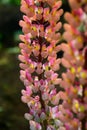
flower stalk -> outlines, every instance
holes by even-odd
[[[67,42],[67,44],[62,44],[62,49],[64,52],[63,58],[62,59],[62,63],[67,69],[66,73],[63,73],[62,76],[63,79],[61,85],[65,90],[65,92],[67,96],[66,100],[63,103],[63,108],[66,112],[65,118],[67,116],[69,116],[67,112],[68,111],[70,115],[70,119],[67,118],[67,122],[64,122],[64,123],[66,130],[87,130],[87,93],[86,95],[87,87],[87,11],[86,13],[87,9],[85,7],[87,6],[87,2],[85,1],[79,0],[81,1],[75,0],[77,1],[70,0],[69,1],[71,8],[71,13],[65,13],[65,18],[68,23],[64,25],[65,31],[63,35],[64,38]]]
[[[22,0],[21,3],[21,10],[25,15],[23,16],[23,20],[20,20],[20,25],[24,34],[19,36],[22,42],[22,43],[18,44],[21,49],[21,55],[19,55],[19,58],[21,62],[20,65],[21,69],[20,74],[20,79],[24,82],[25,88],[25,90],[22,90],[22,101],[28,105],[29,109],[29,113],[26,113],[25,116],[29,121],[30,127],[31,130],[37,130],[35,129],[44,130],[49,130],[55,128],[56,128],[56,124],[52,125],[55,121],[56,115],[55,116],[52,114],[56,114],[55,111],[57,112],[57,107],[59,98],[59,94],[57,94],[56,84],[57,85],[59,84],[61,80],[58,76],[57,72],[59,68],[60,60],[61,59],[57,59],[57,54],[59,50],[60,52],[60,45],[58,45],[61,36],[59,32],[59,30],[62,26],[61,22],[58,22],[64,10],[60,9],[59,9],[62,3],[61,0],[57,1],[55,0],[49,1],[51,0]]]
[[[64,16],[67,23],[64,24],[64,28],[65,30],[62,37],[60,33],[59,31],[63,24],[59,21],[60,17],[63,13],[63,9],[60,9],[62,2],[61,0],[21,0],[21,11],[24,13],[23,18],[19,23],[22,28],[23,34],[24,35],[20,35],[20,40],[22,41],[19,45],[21,52],[19,56],[20,62],[21,60],[20,66],[21,70],[20,71],[20,79],[23,81],[25,88],[22,92],[22,98],[21,96],[22,101],[28,105],[29,111],[28,113],[25,113],[25,117],[29,122],[30,130],[87,130],[87,0],[68,0],[71,8],[71,13],[66,12]],[[59,69],[61,72],[61,66],[65,66],[66,72],[62,72],[61,76],[58,75]],[[63,57],[58,58],[58,52],[62,50],[63,52]],[[67,42],[59,44],[61,37]]]

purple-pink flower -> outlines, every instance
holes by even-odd
[[[25,88],[25,90],[22,90],[22,101],[28,105],[29,109],[29,113],[25,113],[25,118],[29,120],[30,128],[30,129],[34,130],[38,129],[41,130],[46,129],[50,129],[52,128],[47,126],[52,126],[51,117],[53,118],[53,123],[55,120],[55,118],[57,118],[55,108],[59,107],[57,106],[61,97],[58,93],[57,88],[56,90],[56,85],[60,84],[61,80],[58,75],[57,72],[59,69],[60,63],[60,59],[57,59],[57,54],[61,49],[60,45],[58,45],[59,40],[60,42],[61,36],[59,30],[62,26],[61,22],[58,22],[64,10],[60,9],[59,9],[62,4],[61,0],[56,2],[56,0],[27,0],[22,0],[21,3],[21,11],[25,14],[22,21],[21,19],[19,23],[22,28],[22,30],[24,34],[19,36],[22,42],[18,45],[21,49],[21,53],[19,56],[20,62],[21,60],[20,67],[21,68],[20,75],[20,79],[24,82]],[[55,124],[52,129],[56,128]]]

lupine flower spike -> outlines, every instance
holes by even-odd
[[[61,36],[59,32],[59,28],[60,29],[62,25],[59,21],[63,11],[64,10],[60,9],[62,3],[61,0],[21,0],[21,10],[25,15],[23,16],[23,20],[20,20],[20,25],[24,34],[19,36],[22,42],[19,44],[20,50],[21,48],[21,53],[19,56],[20,62],[21,60],[20,67],[21,69],[20,74],[20,78],[23,82],[25,86],[25,88],[22,92],[22,96],[21,98],[23,102],[27,104],[29,108],[29,112],[25,113],[25,118],[29,120],[29,125],[31,130],[56,130],[58,127],[58,120],[56,120],[58,117],[58,105],[60,98],[62,98],[61,94],[62,92],[57,93],[57,85],[60,84],[61,80],[58,76],[57,71],[59,70],[60,66],[60,58],[57,59],[57,54],[61,47],[57,44],[60,40]]]
[[[60,118],[65,127],[65,130],[87,130],[87,0],[69,0],[69,2],[71,6],[71,13],[65,13],[65,18],[68,23],[64,25],[65,31],[63,35],[64,38],[67,42],[67,44],[61,44],[62,47],[61,47],[64,52],[64,54],[62,60],[62,64],[67,68],[67,72],[62,74],[62,77],[63,79],[61,83],[61,87],[63,87],[65,91],[67,99],[63,102],[61,110],[62,116],[60,116]]]

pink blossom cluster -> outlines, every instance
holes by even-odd
[[[62,111],[62,117],[60,116],[62,123],[64,123],[65,129],[66,130],[87,130],[87,1],[79,0],[81,1],[75,0],[69,0],[69,2],[71,6],[71,13],[65,13],[65,18],[68,23],[67,22],[64,26],[65,31],[63,35],[64,38],[67,42],[67,44],[61,44],[62,47],[61,47],[64,52],[64,54],[62,60],[62,65],[66,67],[67,68],[66,72],[62,74],[62,78],[61,87],[63,87],[65,91],[66,95],[66,98],[63,103],[61,113]]]
[[[22,92],[22,96],[21,98],[23,102],[27,104],[29,109],[28,113],[25,113],[25,117],[29,122],[29,126],[31,130],[87,130],[87,0],[68,0],[71,8],[71,13],[66,12],[64,16],[67,23],[64,24],[64,28],[65,30],[62,36],[59,31],[62,27],[62,23],[58,21],[63,13],[63,9],[60,9],[62,2],[61,0],[21,0],[21,11],[26,15],[23,15],[23,20],[20,20],[19,24],[22,27],[23,35],[20,35],[20,40],[22,41],[19,45],[21,52],[19,56],[20,62],[21,60],[20,66],[21,70],[20,71],[20,78],[23,82],[26,88]],[[59,66],[61,65],[66,68],[66,72],[62,72],[61,76],[57,73],[63,69]],[[64,52],[62,58],[57,57],[58,53],[62,50]],[[67,43],[60,43],[62,37]]]
[[[57,54],[60,50],[62,48],[58,44],[61,38],[59,31],[62,25],[59,21],[61,14],[62,16],[63,10],[59,9],[62,4],[61,0],[55,1],[57,0],[22,0],[21,3],[21,10],[25,15],[23,16],[23,20],[20,20],[20,25],[24,34],[19,36],[22,42],[22,43],[18,44],[21,50],[21,54],[19,56],[20,62],[21,60],[20,67],[21,69],[20,74],[20,78],[23,82],[25,86],[25,90],[22,90],[22,101],[27,104],[29,108],[29,112],[25,114],[25,118],[29,120],[30,129],[33,130],[56,130],[58,126],[57,122],[58,114],[58,107],[59,101],[62,97],[62,92],[58,93],[57,88],[58,84],[60,84],[61,80],[58,75],[57,71],[59,70],[60,66],[60,58],[57,59]]]

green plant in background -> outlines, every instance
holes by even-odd
[[[2,33],[0,33],[0,50],[2,48],[2,44],[1,40],[2,36]]]
[[[19,5],[20,4],[20,0],[0,0],[0,4],[14,4]]]

